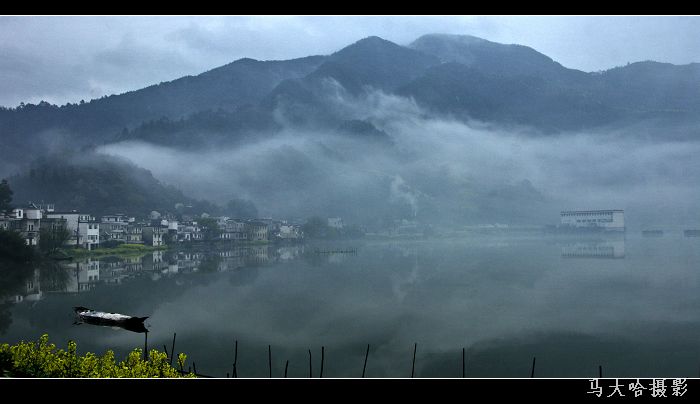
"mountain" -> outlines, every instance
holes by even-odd
[[[594,89],[605,103],[621,109],[635,109],[639,111],[668,111],[687,112],[700,110],[700,63],[693,63],[686,65],[677,65],[648,61],[628,64],[627,66],[614,68],[597,75]]]
[[[697,114],[700,110],[700,93],[697,89],[700,82],[700,64],[695,63],[681,66],[655,62],[639,62],[597,73],[588,73],[565,67],[533,49],[522,45],[505,45],[466,35],[429,34],[416,39],[409,47],[435,56],[448,65],[434,68],[418,79],[402,88],[400,94],[416,97],[433,110],[456,113],[462,116],[498,122],[515,122],[549,131],[573,130],[620,123],[625,125],[643,120],[660,121],[673,125],[682,125],[686,122],[697,123]]]
[[[539,76],[504,76],[486,72],[456,62],[448,62],[432,68],[419,78],[398,89],[397,94],[415,99],[418,104],[437,114],[449,114],[464,120],[475,119],[482,121],[516,125],[528,125],[545,132],[555,132],[609,124],[619,117],[619,113],[612,107],[602,104],[594,97],[590,97],[583,89],[563,86]]]
[[[661,143],[671,139],[697,139],[700,114],[700,64],[678,65],[646,61],[593,73],[570,69],[527,46],[501,44],[470,36],[432,34],[404,46],[376,37],[365,38],[328,55],[281,61],[240,60],[205,73],[77,105],[56,106],[45,103],[0,110],[0,174],[22,172],[9,179],[17,201],[42,200],[56,203],[59,208],[79,209],[98,214],[122,211],[140,216],[154,210],[170,212],[177,203],[189,204],[201,212],[214,213],[223,209],[187,198],[183,193],[158,181],[164,180],[217,202],[254,200],[264,215],[299,217],[315,215],[339,216],[359,222],[372,223],[409,219],[430,222],[476,222],[481,220],[540,223],[557,207],[543,181],[530,176],[530,161],[539,161],[540,154],[526,150],[501,162],[510,147],[512,127],[531,136],[557,135],[562,144],[573,134],[583,149],[542,146],[542,156],[560,153],[564,163],[595,159],[608,137],[630,134]],[[654,164],[624,171],[613,164],[603,175],[594,170],[575,174],[593,183],[602,177],[627,181]],[[93,151],[98,144],[105,153],[129,157],[156,174],[112,157],[99,156]],[[250,210],[244,202],[230,204],[229,211]],[[550,143],[527,139],[531,150]],[[621,168],[630,165],[623,153],[619,153]],[[461,125],[475,120],[488,125]]]
[[[529,126],[536,133],[555,133],[604,127],[634,126],[647,121],[664,130],[649,131],[649,137],[692,137],[700,115],[700,63],[681,66],[655,62],[639,62],[595,74],[567,68],[528,46],[497,43],[467,35],[423,35],[405,47],[375,36],[362,39],[331,54],[283,61],[262,61],[242,59],[198,75],[186,77],[118,95],[113,95],[85,103],[57,106],[44,103],[23,105],[15,109],[0,108],[0,133],[3,139],[0,154],[0,173],[16,171],[27,164],[27,149],[35,156],[124,140],[139,140],[177,147],[195,147],[206,144],[236,145],[263,139],[285,128],[311,130],[364,129],[359,126],[342,127],[346,121],[373,121],[372,111],[352,112],[347,103],[363,104],[363,96],[374,90],[411,98],[428,113],[466,120],[475,119],[499,125]]]
[[[189,76],[118,95],[112,95],[84,103],[58,106],[43,102],[36,105],[28,104],[14,109],[0,108],[0,133],[7,148],[16,151],[26,147],[28,140],[34,149],[42,153],[49,151],[55,138],[60,137],[62,141],[77,145],[98,144],[114,136],[125,128],[137,126],[143,122],[162,118],[177,119],[199,111],[222,109],[229,110],[246,105],[256,104],[279,83],[287,79],[305,76],[316,68],[326,59],[322,56],[311,56],[303,58],[283,61],[259,61],[251,59],[242,59],[195,76]]]
[[[269,111],[281,110],[287,123],[302,126],[323,126],[332,127],[349,117],[339,116],[333,101],[338,101],[338,96],[345,95],[351,97],[359,95],[370,89],[391,93],[402,85],[421,76],[428,68],[440,64],[439,59],[425,53],[404,47],[375,36],[360,40],[332,54],[314,71],[303,78],[286,80],[278,85],[260,104]]]
[[[192,206],[194,211],[214,213],[220,208],[205,201],[198,201],[187,197],[176,188],[162,184],[148,171],[120,158],[88,153],[77,153],[68,155],[53,155],[39,159],[33,163],[27,172],[8,178],[9,184],[14,193],[13,199],[15,206],[30,202],[40,202],[55,203],[57,210],[73,209],[99,216],[109,214],[122,213],[144,217],[154,210],[164,213],[168,212],[176,213],[175,205],[179,203]]]
[[[329,56],[327,61],[322,64],[318,69],[308,76],[312,78],[332,77],[339,81],[346,89],[352,92],[357,92],[364,86],[369,86],[386,91],[393,91],[399,86],[418,77],[428,68],[440,63],[439,59],[428,54],[398,45],[375,36],[363,39]]]
[[[14,109],[0,108],[0,131],[3,147],[0,153],[0,173],[14,172],[26,166],[26,150],[31,149],[34,155],[43,155],[59,151],[73,150],[78,146],[103,143],[124,135],[124,129],[137,127],[144,122],[164,119],[175,120],[200,111],[222,109],[229,110],[256,104],[279,83],[287,79],[304,76],[315,69],[326,59],[322,56],[311,56],[287,61],[259,61],[251,59],[242,59],[195,76],[189,76],[122,94],[105,97],[85,103],[58,106],[43,102],[36,105],[26,104]]]
[[[206,147],[218,144],[237,145],[263,139],[281,128],[268,111],[263,110],[254,106],[246,105],[232,110],[221,109],[200,111],[192,114],[185,118],[175,119],[162,118],[145,122],[131,130],[125,130],[110,140],[115,141],[137,140],[157,144],[192,149]]]

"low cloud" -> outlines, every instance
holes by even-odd
[[[372,91],[360,97],[350,97],[340,89],[328,98],[328,103],[347,118],[365,120],[392,137],[393,145],[378,145],[361,137],[324,130],[302,130],[288,127],[257,142],[240,147],[214,147],[208,150],[188,151],[138,142],[117,143],[100,148],[101,152],[125,157],[153,172],[155,176],[189,194],[223,203],[234,197],[250,199],[268,216],[307,217],[315,214],[333,216],[338,215],[366,224],[401,218],[417,217],[420,221],[442,223],[557,223],[559,209],[627,209],[630,225],[677,224],[695,220],[700,196],[700,164],[695,157],[700,151],[700,143],[692,141],[652,141],[640,139],[624,131],[568,133],[548,136],[495,128],[478,122],[466,123],[444,117],[429,115],[409,99]]]

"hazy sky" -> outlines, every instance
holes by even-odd
[[[364,37],[374,35],[405,45],[426,33],[469,34],[497,42],[523,44],[534,48],[566,66],[587,71],[602,70],[640,60],[653,60],[681,64],[700,61],[700,17],[612,17],[584,16],[562,17],[538,16],[415,16],[408,17],[373,16],[273,16],[211,17],[189,16],[138,17],[126,16],[88,17],[30,17],[0,17],[0,106],[15,106],[22,102],[46,101],[61,104],[132,90],[187,75],[194,75],[243,57],[259,59],[286,59],[316,54],[329,54]]]

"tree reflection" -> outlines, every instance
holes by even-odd
[[[26,285],[30,277],[33,276],[33,266],[30,264],[11,262],[4,260],[0,260],[0,335],[4,334],[8,329],[12,322],[12,318],[10,310],[12,306],[10,302],[16,295],[22,295],[26,289]]]
[[[40,281],[43,289],[47,291],[65,291],[67,287],[71,273],[70,269],[63,266],[59,263],[54,261],[47,261],[41,263],[39,267],[40,273]]]

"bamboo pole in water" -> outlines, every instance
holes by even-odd
[[[367,348],[364,363],[362,375],[362,379],[363,378],[365,377],[365,373],[366,369],[367,361],[370,345],[368,343]]]
[[[289,361],[290,360],[287,360],[285,365],[284,378],[287,378],[288,367]]]
[[[535,368],[536,361],[536,357],[533,357],[532,367],[531,372],[531,378],[534,378]]]
[[[309,356],[309,377],[312,378],[312,360],[311,351],[310,349],[308,350]]]
[[[465,368],[466,370],[465,363],[466,363],[465,358],[465,349],[463,346],[462,351],[462,378],[465,378]]]
[[[324,377],[323,376],[324,362],[324,346],[322,346],[321,355],[321,363],[320,378]]]
[[[413,356],[412,367],[411,378],[415,377],[414,376],[415,364],[416,353],[417,347],[417,343],[414,343],[414,351]]]
[[[174,333],[173,338],[171,349],[171,353],[170,364],[172,367],[172,362],[173,358],[175,355],[175,349],[174,351],[175,345],[176,333]]]
[[[232,372],[232,376],[233,378],[237,378],[237,350],[238,342],[236,339],[235,343],[234,356],[234,360]]]
[[[272,378],[271,357],[271,347],[272,346],[268,345],[268,355],[269,373],[269,378]]]

